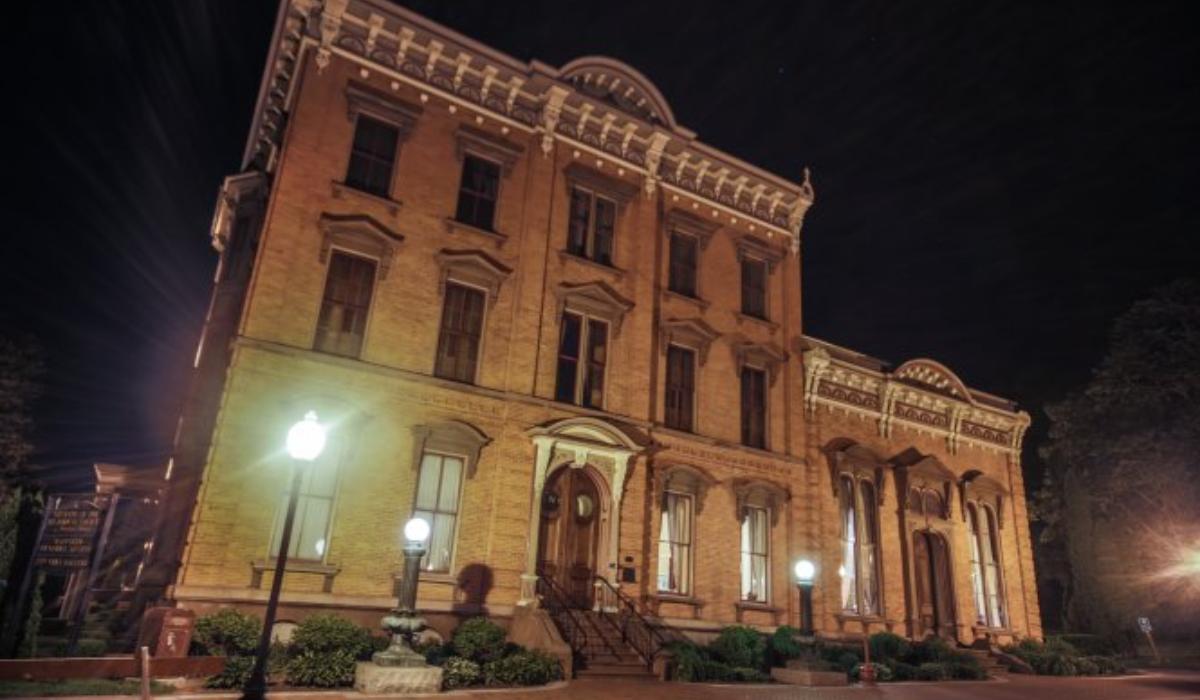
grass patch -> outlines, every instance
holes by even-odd
[[[51,696],[118,695],[140,695],[140,681],[101,679],[73,679],[60,681],[0,681],[0,697],[9,698],[21,698]],[[172,686],[151,680],[151,692],[156,695],[170,694],[175,690]]]

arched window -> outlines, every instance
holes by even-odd
[[[693,494],[674,491],[664,491],[662,497],[658,560],[657,585],[658,591],[682,595],[692,594],[692,539],[694,516],[694,498]]]
[[[1001,577],[998,559],[998,546],[996,521],[993,511],[987,506],[978,507],[973,503],[968,505],[968,523],[970,531],[971,566],[972,580],[977,616],[977,623],[991,627],[1004,627],[1004,607],[1001,589]]]
[[[841,579],[841,598],[843,611],[863,615],[874,615],[880,613],[879,578],[878,527],[875,486],[868,480],[856,480],[848,475],[842,475],[840,479],[839,497],[841,509],[842,541],[843,560],[838,572]]]
[[[979,534],[978,511],[974,504],[968,504],[967,509],[969,533],[970,566],[973,594],[975,603],[977,624],[987,625],[986,603],[986,594],[984,588],[984,579],[981,554],[979,543]]]

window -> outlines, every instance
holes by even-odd
[[[463,168],[456,213],[456,220],[481,229],[492,230],[494,226],[494,218],[500,172],[499,164],[470,155],[465,155],[463,161]]]
[[[589,191],[578,187],[572,187],[571,194],[567,251],[571,254],[589,259],[605,265],[612,265],[612,255],[616,205],[613,201],[596,195]]]
[[[374,261],[334,250],[330,258],[323,300],[318,320],[314,349],[323,352],[357,358],[361,351],[373,289],[376,265]]]
[[[767,319],[766,295],[767,262],[751,258],[744,258],[741,263],[741,281],[742,313],[753,317]]]
[[[659,591],[687,595],[691,593],[692,573],[692,557],[693,497],[688,494],[666,491],[663,495],[658,552],[658,573],[657,587]]]
[[[304,469],[295,513],[288,554],[288,559],[322,561],[326,552],[333,502],[336,490],[337,478],[336,460],[331,449],[326,449],[320,458],[297,468]],[[278,555],[289,496],[290,478],[287,489],[281,494],[271,538],[270,553],[273,558]]]
[[[990,508],[984,507],[977,508],[974,504],[968,504],[968,520],[970,529],[972,581],[976,606],[978,624],[994,627],[1003,627],[1004,622],[1000,572],[997,555],[998,551],[997,530],[994,515]]]
[[[672,345],[667,350],[667,367],[665,403],[665,423],[669,427],[687,431],[693,431],[695,383],[695,351]]]
[[[845,475],[840,478],[839,498],[842,517],[842,562],[838,571],[841,582],[840,594],[843,611],[863,615],[877,615],[881,610],[879,595],[879,557],[876,494],[874,485],[866,480],[857,481],[850,476]]]
[[[670,237],[669,250],[669,257],[668,286],[670,291],[691,297],[695,297],[697,293],[696,286],[698,251],[698,241],[696,237],[678,232],[673,232]]]
[[[435,376],[473,384],[475,379],[482,327],[486,294],[480,290],[454,283],[448,281],[446,288],[435,368]]]
[[[463,473],[463,460],[459,457],[427,452],[422,456],[413,516],[426,520],[431,526],[428,551],[421,564],[422,570],[445,572],[449,571],[453,554],[455,531],[459,507],[460,489]]]
[[[608,323],[569,312],[564,312],[562,321],[556,380],[556,400],[592,408],[603,408],[605,371],[607,359]]]
[[[768,602],[769,548],[768,544],[769,522],[769,512],[767,508],[746,505],[743,510],[743,517],[741,525],[741,596],[744,601]]]
[[[744,445],[762,449],[766,449],[766,372],[761,369],[744,366],[741,371],[741,438]]]
[[[360,114],[357,119],[348,169],[345,182],[349,186],[383,197],[389,197],[393,170],[399,138],[398,129],[391,125]]]

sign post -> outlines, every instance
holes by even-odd
[[[1161,659],[1152,635],[1152,628],[1151,623],[1148,617],[1138,617],[1137,622],[1140,630],[1146,637],[1155,659],[1155,664],[1161,664]]]

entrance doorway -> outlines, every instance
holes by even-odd
[[[570,606],[589,610],[593,604],[593,582],[598,554],[602,502],[597,484],[588,467],[578,468],[561,468],[549,479],[543,492],[542,513],[539,536],[538,559],[539,575],[550,580]]]
[[[917,614],[917,637],[935,635],[951,640],[956,637],[954,603],[948,546],[944,537],[931,531],[914,531],[913,553],[916,582]]]

